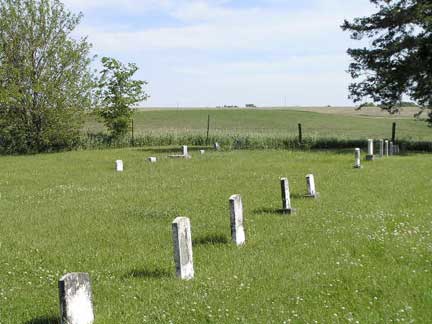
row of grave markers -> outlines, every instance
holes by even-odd
[[[189,159],[192,157],[191,156],[188,152],[188,146],[184,145],[182,147],[182,154],[169,155],[168,157],[171,158],[180,158]],[[123,172],[124,170],[124,165],[123,160],[116,160],[115,163],[115,168],[117,172]],[[148,160],[147,161],[151,163],[156,163],[158,158],[154,157],[150,157],[146,159]],[[216,150],[220,150],[220,145],[217,143],[214,144],[214,149]],[[205,154],[205,150],[199,150],[199,151],[201,155]]]
[[[92,292],[89,273],[70,273],[63,276],[59,281],[60,311],[62,324],[92,324],[94,321],[94,316],[92,298]],[[172,234],[174,253],[174,259],[176,272],[176,276],[183,280],[189,280],[193,279],[195,274],[194,270],[193,259],[191,225],[190,219],[186,217],[177,217],[172,224]],[[238,194],[230,196],[229,200],[231,233],[232,241],[238,246],[244,245],[246,241],[246,235],[244,226],[243,209],[243,205],[241,195]],[[290,214],[296,211],[291,205],[289,182],[287,177],[280,178],[282,205],[281,213]],[[380,140],[379,156],[387,156],[399,153],[399,148],[388,141]],[[320,194],[316,191],[314,174],[306,174],[307,193],[304,197],[317,198]],[[374,160],[373,139],[368,140],[368,151],[367,160]],[[361,168],[360,148],[355,148],[355,168]],[[116,164],[116,171],[123,171],[123,161],[117,159]],[[188,156],[187,146],[183,146],[183,157]]]
[[[394,155],[399,154],[400,152],[399,146],[394,144],[390,141],[381,139],[380,141],[379,139],[379,152],[378,156],[381,157],[386,157]],[[366,160],[368,161],[372,161],[375,159],[376,155],[374,155],[374,140],[372,139],[368,139],[368,152],[366,156]],[[355,151],[355,161],[354,168],[361,168],[361,152],[360,148],[356,148]]]
[[[89,273],[68,273],[59,280],[60,316],[62,324],[92,324],[94,321],[94,315],[92,297],[92,291]],[[172,223],[172,234],[174,253],[174,257],[176,276],[183,280],[189,280],[193,279],[195,274],[194,270],[192,244],[191,223],[189,218],[185,217],[177,217]],[[230,221],[231,233],[232,241],[238,246],[244,245],[246,241],[246,235],[244,226],[243,207],[242,199],[240,194],[236,194],[229,197]],[[282,213],[290,214],[295,211],[291,206],[289,186],[287,178],[281,178]],[[317,198],[318,194],[316,191],[314,177],[311,173],[306,176],[307,190],[305,197]]]

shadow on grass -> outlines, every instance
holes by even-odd
[[[59,317],[51,316],[46,316],[44,317],[39,317],[26,322],[24,323],[27,324],[60,324],[60,319]]]
[[[163,269],[154,268],[152,269],[148,268],[144,268],[142,269],[135,269],[123,276],[124,279],[135,278],[156,279],[169,278],[172,276],[171,273]]]
[[[254,215],[258,215],[269,214],[267,215],[274,214],[284,214],[283,210],[282,209],[274,208],[269,208],[263,207],[265,208],[259,208],[252,211],[252,212]]]
[[[136,151],[152,153],[176,153],[181,154],[182,148],[181,146],[169,146],[171,147],[151,148],[137,148]],[[213,148],[206,146],[198,146],[190,147],[189,145],[188,150],[190,152],[202,150],[209,150]]]
[[[199,237],[193,240],[193,246],[198,245],[210,245],[227,244],[230,242],[229,241],[225,235],[219,234],[210,234],[205,236]]]

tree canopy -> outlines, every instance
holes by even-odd
[[[369,99],[391,113],[397,112],[404,97],[408,97],[423,109],[429,109],[429,122],[432,123],[432,0],[369,0],[376,5],[378,11],[369,17],[362,17],[343,22],[342,29],[351,33],[351,38],[355,40],[370,40],[369,47],[348,49],[348,53],[353,60],[349,67],[349,72],[355,81],[349,86],[350,97],[356,103],[361,103]]]
[[[90,45],[85,38],[79,40],[72,38],[71,34],[80,21],[82,15],[75,15],[66,10],[59,0],[0,0],[0,150],[9,153],[25,153],[57,150],[72,147],[79,137],[82,119],[82,112],[91,105],[92,78],[90,68],[91,59],[89,57]]]

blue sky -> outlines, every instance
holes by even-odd
[[[368,0],[121,0],[64,0],[66,7],[74,12],[83,12],[84,18],[76,33],[80,35],[87,35],[93,46],[94,55],[115,57],[126,63],[132,61],[140,67],[137,78],[150,82],[146,89],[151,97],[143,106],[214,106],[228,104],[242,105],[252,103],[263,106],[294,105],[352,105],[347,98],[350,76],[345,72],[350,61],[346,53],[346,48],[359,45],[349,39],[349,35],[339,30],[343,20],[370,14],[374,9]]]

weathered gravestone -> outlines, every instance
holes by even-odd
[[[199,151],[201,155],[205,154],[205,150],[201,150]]]
[[[290,214],[294,212],[295,211],[291,206],[290,194],[289,183],[287,178],[281,178],[280,181],[281,186],[282,206],[282,213],[286,214]]]
[[[188,153],[188,146],[184,145],[182,147],[182,154],[170,155],[167,157],[172,158],[179,158],[190,159],[191,157]]]
[[[384,153],[387,158],[389,155],[389,141],[387,140],[385,140],[385,144]]]
[[[389,152],[390,156],[393,156],[394,154],[394,147],[393,142],[390,142],[389,147]]]
[[[90,280],[88,273],[70,273],[63,276],[59,281],[60,314],[61,324],[92,324],[94,321],[94,317],[92,299],[92,292]]]
[[[354,168],[356,168],[360,169],[361,167],[361,152],[360,148],[356,148],[355,151],[355,161]]]
[[[146,160],[148,160],[148,162],[152,163],[156,163],[157,162],[157,158],[155,157],[150,157]]]
[[[308,174],[307,176],[306,174],[307,192],[308,192],[306,196],[306,197],[313,198],[318,198],[319,194],[316,190],[315,186],[314,175],[312,174]]]
[[[119,172],[123,172],[123,161],[121,160],[116,160],[115,164],[116,166],[116,171]]]
[[[383,157],[384,153],[384,141],[382,138],[379,142],[379,156],[382,157]]]
[[[368,153],[366,157],[366,160],[370,161],[374,160],[374,152],[373,143],[373,139],[368,139]]]
[[[221,148],[218,142],[215,142],[214,145],[214,149],[218,151],[221,149]]]
[[[174,251],[174,257],[176,272],[177,277],[184,280],[189,280],[194,278],[194,273],[192,247],[191,227],[189,218],[183,217],[177,217],[172,224],[172,232]]]
[[[233,242],[238,246],[245,244],[245,232],[243,222],[243,209],[242,200],[240,195],[232,195],[229,199],[230,211],[231,233]]]

